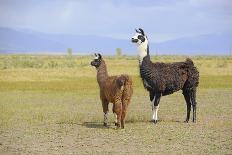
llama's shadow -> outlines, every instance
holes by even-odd
[[[127,119],[126,124],[141,123],[152,123],[155,121],[151,120],[128,120]],[[164,122],[168,123],[166,122],[180,123],[184,123],[184,121],[176,120],[166,120],[160,119],[159,118],[158,123],[166,123]]]
[[[95,122],[85,122],[81,125],[87,127],[88,128],[92,128],[105,129],[114,129],[112,126],[108,125],[107,127],[103,126],[103,123]]]
[[[167,119],[165,120],[161,119],[157,121],[159,122],[157,123],[186,123],[183,121],[171,119]],[[153,122],[151,119],[150,122]]]

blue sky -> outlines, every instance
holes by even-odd
[[[0,26],[15,28],[24,28],[43,32],[76,34],[104,36],[115,38],[128,39],[134,34],[134,29],[140,27],[144,28],[145,32],[149,34],[150,41],[157,42],[188,36],[194,36],[202,34],[219,33],[232,32],[232,0],[48,0],[0,0]]]

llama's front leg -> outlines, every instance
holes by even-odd
[[[155,125],[158,121],[158,113],[159,105],[157,105],[158,106],[154,106],[152,109],[153,113],[152,115],[152,119]]]
[[[158,122],[158,115],[159,103],[161,96],[161,94],[159,93],[158,93],[154,94],[154,95],[151,102],[152,102],[152,119],[155,124]]]
[[[103,124],[106,128],[108,124],[108,111],[106,112],[104,112],[104,122]]]
[[[109,102],[106,101],[102,101],[103,110],[104,114],[104,124],[102,124],[106,127],[107,127],[108,121],[108,110],[109,112],[108,107]]]

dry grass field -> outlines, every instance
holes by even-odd
[[[197,113],[197,123],[184,123],[186,112],[185,102],[181,92],[161,98],[159,114],[160,121],[155,125],[150,122],[151,110],[148,92],[143,88],[142,83],[139,77],[138,62],[136,57],[130,57],[126,56],[121,58],[109,57],[106,58],[109,74],[114,75],[122,73],[126,73],[132,76],[134,83],[134,92],[127,116],[125,129],[115,129],[113,122],[112,105],[110,105],[110,126],[107,128],[103,127],[103,115],[96,78],[96,69],[90,66],[91,56],[43,56],[21,55],[0,55],[0,155],[17,154],[232,154],[232,57],[200,56],[191,57],[200,71],[200,83],[197,93],[197,100],[198,104]],[[153,56],[153,61],[173,62],[186,60],[184,56]]]

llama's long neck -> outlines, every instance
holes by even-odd
[[[144,86],[147,90],[152,91],[153,89],[152,85],[153,84],[149,83],[152,78],[153,73],[152,72],[154,71],[152,65],[153,67],[153,64],[151,60],[150,59],[149,51],[149,47],[147,47],[147,56],[146,54],[143,58],[142,56],[142,61],[140,61],[140,67],[139,65],[140,71],[140,76],[142,79]]]
[[[97,80],[100,87],[101,87],[101,84],[102,86],[104,82],[105,84],[105,81],[108,77],[107,67],[103,59],[101,63],[101,64],[97,69]]]
[[[142,65],[143,60],[146,56],[147,57],[150,59],[149,50],[149,45],[147,41],[137,47],[138,52],[139,56],[139,64]]]
[[[138,45],[139,59],[140,75],[143,81],[145,80],[145,81],[150,78],[151,73],[152,69],[151,70],[152,65],[152,61],[150,59],[149,50],[149,46],[147,41],[147,44],[141,44],[139,47]],[[144,84],[144,85],[146,88],[150,87],[147,83],[146,81]]]

